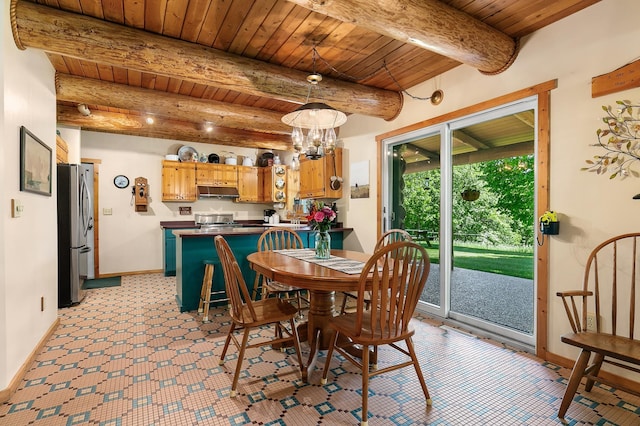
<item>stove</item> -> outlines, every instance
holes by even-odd
[[[198,228],[205,230],[211,230],[223,228],[228,228],[240,226],[233,219],[233,214],[195,214],[195,223]]]

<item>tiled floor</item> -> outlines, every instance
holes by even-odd
[[[360,417],[360,376],[351,364],[334,359],[328,384],[320,386],[320,370],[314,373],[309,384],[302,382],[293,365],[294,357],[272,350],[249,350],[236,398],[227,397],[236,360],[230,355],[222,368],[218,362],[228,325],[228,318],[223,309],[215,309],[212,323],[202,324],[195,312],[178,313],[174,299],[174,279],[159,275],[123,276],[122,286],[90,290],[83,304],[60,311],[61,325],[29,371],[19,389],[7,404],[0,405],[0,425],[244,425],[356,425]],[[406,369],[373,378],[370,385],[370,425],[559,425],[556,414],[564,389],[568,371],[533,357],[434,323],[419,317],[415,322],[417,350],[434,405],[428,410],[413,370]],[[569,410],[567,419],[571,424],[640,425],[640,398],[604,387],[595,387],[591,394],[579,393]],[[396,354],[381,349],[380,365]]]

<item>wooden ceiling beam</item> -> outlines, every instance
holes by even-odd
[[[292,150],[290,136],[251,132],[235,129],[217,127],[211,132],[206,132],[200,123],[187,122],[165,117],[155,117],[156,122],[151,125],[146,123],[144,116],[103,111],[93,111],[87,116],[81,115],[77,108],[58,104],[57,109],[57,124],[79,127],[84,130],[124,134],[136,136],[223,145],[288,151]]]
[[[534,153],[535,143],[532,141],[483,150],[459,154],[453,156],[453,165],[471,164],[481,162],[532,154]],[[408,163],[404,174],[408,174],[437,169],[440,168],[440,159],[435,159]]]
[[[488,145],[464,132],[464,130],[458,129],[453,131],[453,139],[458,141],[463,144],[467,145],[471,147],[475,150],[481,150],[490,148]]]
[[[307,73],[235,55],[219,50],[100,20],[21,0],[12,0],[10,10],[12,31],[16,46],[21,49],[33,48],[103,64],[171,77],[177,77],[195,83],[223,88],[254,96],[264,96],[303,105],[307,100],[308,90]],[[321,84],[322,101],[346,113],[355,113],[392,120],[401,112],[403,101],[401,93],[323,77]]]
[[[350,23],[390,37],[434,52],[471,66],[486,74],[497,74],[507,69],[513,62],[518,54],[519,46],[517,41],[505,34],[463,12],[436,0],[289,0],[295,4],[342,21]]]
[[[153,114],[191,122],[209,123],[216,126],[247,130],[255,132],[291,135],[291,128],[280,121],[282,114],[269,110],[238,105],[148,89],[75,76],[67,74],[56,73],[56,92],[57,100],[94,105],[98,105]]]

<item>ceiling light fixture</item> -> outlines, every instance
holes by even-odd
[[[149,116],[145,118],[146,122],[146,123],[150,125],[154,123],[154,118],[150,116]]]
[[[337,137],[335,129],[347,122],[346,114],[333,108],[323,102],[309,102],[311,91],[318,88],[318,83],[322,80],[322,76],[315,71],[316,57],[317,53],[314,46],[313,51],[312,66],[313,72],[307,78],[309,87],[305,103],[294,111],[283,116],[281,121],[294,128],[291,136],[294,148],[297,152],[305,154],[306,158],[319,159],[327,153],[332,153],[336,146]],[[303,134],[303,129],[308,129],[307,135]]]

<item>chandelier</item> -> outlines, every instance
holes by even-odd
[[[296,152],[304,154],[308,159],[318,159],[329,153],[333,152],[336,146],[337,137],[335,129],[347,122],[346,114],[333,108],[323,102],[309,102],[312,90],[318,87],[318,83],[322,80],[322,76],[315,72],[316,51],[314,47],[313,54],[313,73],[308,76],[309,88],[305,103],[294,111],[283,116],[281,121],[293,128],[291,136],[293,145]],[[303,130],[307,130],[306,135]]]

